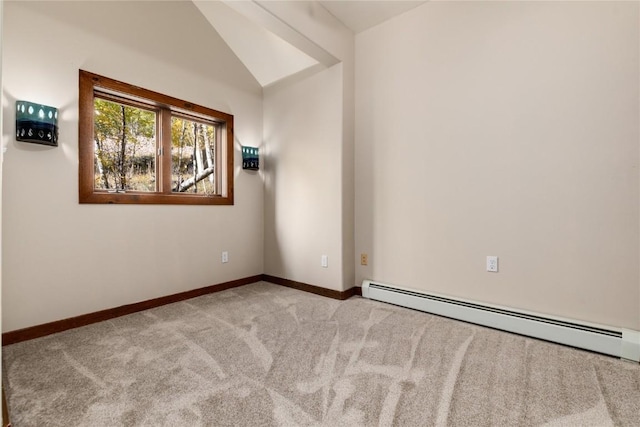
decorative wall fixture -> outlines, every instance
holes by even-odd
[[[243,169],[254,170],[259,170],[259,149],[254,147],[246,147],[242,146]]]
[[[58,112],[56,108],[26,101],[16,101],[16,139],[20,141],[54,146],[58,146],[58,128],[57,124]]]

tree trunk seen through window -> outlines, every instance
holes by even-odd
[[[156,191],[155,162],[155,140],[156,112],[97,98],[94,103],[95,110],[94,125],[95,155],[94,159],[95,173],[95,188],[108,190],[113,189],[128,191]]]
[[[172,117],[172,192],[182,192],[214,194],[216,186],[215,177],[215,153],[213,148],[215,144],[215,129],[213,125],[198,122],[178,117]]]

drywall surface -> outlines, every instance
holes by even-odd
[[[356,36],[356,253],[369,253],[369,267],[357,266],[357,280],[369,278],[402,286],[614,326],[640,329],[639,240],[639,23],[637,2],[431,2]],[[485,272],[485,260],[487,255],[499,256],[499,273]]]
[[[354,41],[352,40],[351,47],[352,53],[350,58],[342,62],[343,70],[343,98],[342,121],[343,125],[342,154],[342,242],[343,264],[343,287],[347,289],[360,284],[355,282],[355,152],[355,68]]]
[[[338,61],[348,61],[352,59],[353,51],[353,33],[324,7],[320,3],[313,1],[265,1],[260,0],[255,1],[260,7],[287,24],[291,28],[331,55]],[[325,65],[333,65],[333,63],[317,57],[319,61]],[[313,56],[311,52],[306,53]]]
[[[319,190],[322,195],[330,188],[324,199],[312,200],[312,196],[296,199],[294,205],[300,207],[309,202],[305,209],[314,210],[309,219],[316,222],[304,221],[312,230],[323,230],[329,226],[330,233],[305,231],[301,233],[276,224],[273,213],[278,205],[285,206],[292,202],[290,195],[282,191],[274,192],[283,182],[267,181],[265,222],[266,226],[265,237],[265,264],[282,273],[295,270],[309,278],[318,280],[310,283],[336,289],[348,289],[355,285],[354,240],[354,49],[354,34],[322,6],[314,2],[253,2],[257,8],[276,18],[275,22],[265,24],[316,59],[333,71],[312,75],[318,67],[298,74],[265,91],[265,141],[276,150],[295,151],[284,163],[269,155],[270,166],[268,178],[275,178],[280,172],[304,174],[308,171],[293,168],[294,159],[304,156],[305,145],[319,142],[323,147],[317,162],[323,170],[309,169],[310,177],[303,180],[310,195]],[[333,276],[337,270],[316,275],[317,256],[290,251],[284,246],[276,244],[282,237],[285,241],[294,238],[295,245],[301,244],[315,252],[328,245],[329,239],[337,239],[340,243],[339,247],[340,259],[333,256],[329,268],[342,270],[340,277]],[[284,113],[296,116],[296,121],[276,119]],[[324,211],[328,214],[329,222],[326,226],[322,218]],[[340,214],[339,224],[332,223],[336,213]],[[315,174],[324,174],[322,181],[315,178]],[[285,31],[276,24],[287,23]],[[308,240],[303,244],[295,235]],[[340,134],[336,137],[333,130],[339,130]],[[335,282],[325,282],[331,276]],[[286,260],[280,250],[287,252]],[[340,105],[329,105],[339,100]],[[313,153],[318,153],[318,148],[313,148]],[[337,69],[334,61],[340,61]],[[338,184],[339,188],[328,187]],[[333,138],[329,144],[327,138]]]
[[[270,87],[264,90],[265,198],[265,273],[271,275],[336,290],[342,290],[342,182],[341,178],[342,162],[342,88],[343,76],[342,63],[305,78]],[[321,267],[321,255],[328,255],[328,268]]]
[[[3,330],[7,331],[263,273],[263,185],[261,173],[242,171],[239,145],[260,146],[262,139],[262,89],[191,2],[6,2],[4,10],[4,41],[3,82],[4,140],[9,142],[4,162],[2,216],[3,238],[2,284]],[[78,69],[83,69],[235,115],[235,206],[214,206],[79,205],[78,196]],[[60,135],[58,148],[16,142],[14,104],[19,98],[60,108]],[[229,250],[230,262],[222,265],[220,253]]]
[[[2,241],[2,197],[3,175],[4,142],[4,138],[1,137],[3,134],[3,117],[2,106],[0,105],[0,242]],[[0,5],[0,88],[2,88],[2,65],[3,29],[4,1]],[[2,298],[1,294],[2,286],[2,268],[1,264],[2,254],[2,245],[0,244],[0,332],[2,329]],[[2,364],[0,364],[0,375],[2,375]],[[2,352],[0,347],[0,357]],[[3,95],[0,99],[4,99]]]

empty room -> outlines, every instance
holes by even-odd
[[[1,298],[3,426],[636,426],[640,424],[640,1],[275,1],[247,0],[49,1],[7,0],[0,3],[2,103],[0,177]]]

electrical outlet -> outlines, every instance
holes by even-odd
[[[221,259],[222,263],[228,263],[229,261],[229,253],[227,251],[223,251],[222,254]]]
[[[326,255],[322,255],[321,260],[321,267],[326,268],[328,267],[328,256]]]
[[[368,255],[366,253],[362,253],[361,256],[361,260],[360,258],[361,265],[366,266],[368,265]]]
[[[486,271],[489,272],[498,272],[498,257],[496,256],[487,256],[486,261]]]

